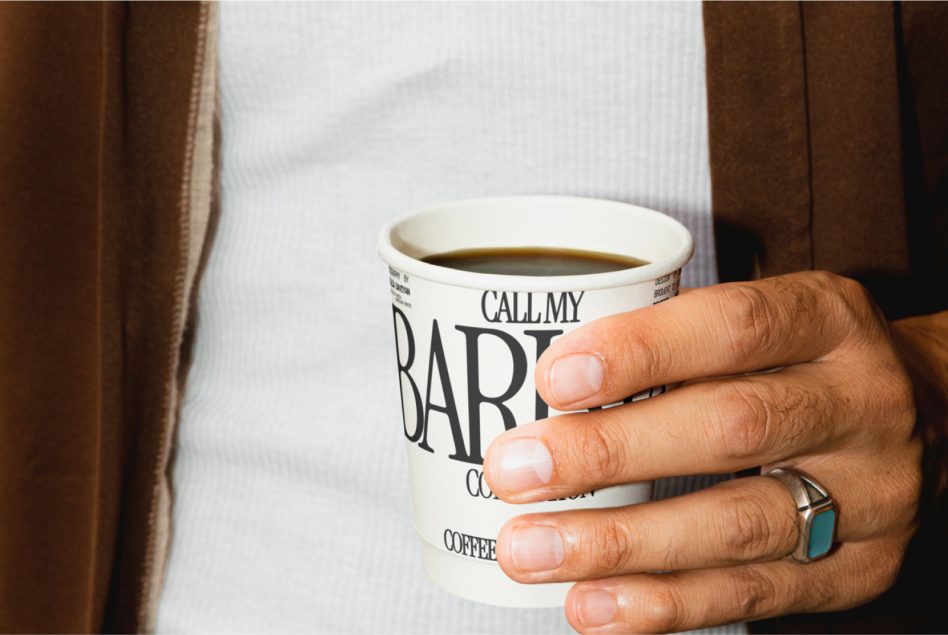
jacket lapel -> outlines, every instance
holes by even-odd
[[[121,498],[123,524],[109,600],[106,630],[153,631],[170,538],[171,496],[168,471],[179,405],[180,385],[184,376],[193,327],[192,293],[211,215],[216,102],[217,3],[195,3],[130,3],[124,36],[125,58],[124,126],[127,140],[123,169],[128,184],[125,223],[125,353],[123,426],[128,450],[126,476]]]
[[[798,3],[708,3],[704,4],[712,195],[719,276],[722,281],[748,279],[789,271],[808,269],[812,266],[810,165],[802,13]]]

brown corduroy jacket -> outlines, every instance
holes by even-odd
[[[193,299],[214,233],[218,146],[216,64],[217,6],[203,3],[10,4],[0,4],[0,631],[146,631],[152,628],[170,541],[171,488],[168,478],[179,403],[195,321]],[[856,278],[870,289],[890,320],[913,316],[922,336],[911,341],[943,354],[917,382],[943,398],[946,372],[946,232],[948,191],[948,12],[938,5],[878,3],[868,4],[708,4],[704,7],[713,203],[721,280],[749,279],[800,270],[826,269]],[[930,413],[923,497],[924,518],[895,587],[876,601],[845,612],[781,617],[752,624],[754,631],[946,631],[940,601],[946,578],[944,508],[935,501],[944,459],[944,402],[924,407]]]

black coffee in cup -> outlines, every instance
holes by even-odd
[[[476,273],[531,276],[557,276],[595,274],[623,270],[646,265],[646,261],[627,256],[604,252],[562,248],[534,247],[492,247],[460,250],[431,255],[421,259],[431,264]]]

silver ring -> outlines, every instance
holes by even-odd
[[[798,515],[799,540],[794,550],[788,555],[799,563],[808,563],[826,556],[831,549],[835,538],[837,520],[836,507],[828,492],[814,480],[793,468],[786,467],[769,470],[764,476],[773,477],[785,485],[794,499]]]

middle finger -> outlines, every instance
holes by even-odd
[[[793,366],[774,373],[724,379],[687,386],[661,396],[595,412],[567,414],[519,426],[497,437],[487,450],[484,463],[485,476],[494,494],[508,502],[528,502],[572,495],[612,485],[690,474],[728,473],[813,452],[833,450],[861,417],[823,363]]]

